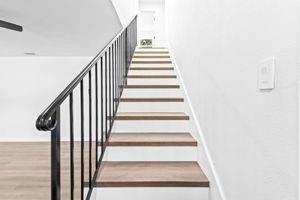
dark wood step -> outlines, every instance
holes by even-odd
[[[200,167],[197,162],[103,162],[96,181],[96,187],[209,187],[209,182],[207,178]]]
[[[174,67],[130,67],[129,70],[174,70]]]
[[[189,120],[189,116],[184,113],[180,112],[121,112],[117,113],[114,119],[117,120]]]
[[[182,132],[183,133],[167,132],[133,132],[135,133],[129,132],[126,132],[122,133],[112,133],[111,137],[109,141],[109,146],[197,146],[197,141],[192,137],[190,133],[186,133]]]
[[[184,102],[184,98],[121,98],[120,101],[123,102]]]
[[[173,78],[177,78],[177,76],[175,75],[127,75],[127,78],[138,79],[147,79],[145,78],[153,79],[157,79],[164,78],[162,79],[168,78],[166,79]]]
[[[129,89],[177,89],[181,87],[178,85],[125,85],[124,88]]]

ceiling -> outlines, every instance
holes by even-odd
[[[111,0],[53,0],[49,1],[43,0],[0,0],[0,19],[23,26],[23,32],[18,32],[2,28],[0,28],[0,56],[26,56],[25,53],[33,53],[39,56],[93,56],[123,28],[120,22]]]

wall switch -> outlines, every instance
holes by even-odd
[[[268,58],[260,62],[258,72],[258,88],[261,90],[270,90],[274,89],[275,85],[275,57],[270,57],[272,58]]]

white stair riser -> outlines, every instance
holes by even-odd
[[[126,200],[166,200],[208,200],[209,198],[208,196],[209,188],[193,187],[160,187],[154,188],[144,187],[126,188],[123,187],[119,188],[95,188],[94,190],[96,194],[98,200],[121,200],[119,199]]]
[[[197,148],[195,147],[176,147],[172,146],[168,147],[134,147],[127,146],[123,147],[108,147],[106,150],[107,157],[108,161],[197,161]]]
[[[134,132],[149,132],[153,131],[166,132],[187,132],[191,131],[190,128],[189,120],[115,120],[113,128],[113,132],[123,132],[127,131]]]
[[[118,107],[118,112],[185,112],[185,107],[184,102],[121,102],[119,108]]]
[[[129,70],[128,76],[129,75],[175,75],[175,74],[174,70]]]
[[[141,97],[154,98],[182,98],[185,96],[180,88],[178,89],[124,89],[123,92],[122,97],[127,98],[143,98]]]
[[[148,78],[139,79],[135,78],[131,78],[127,79],[127,81],[128,86],[129,85],[134,84],[132,85],[136,84],[141,85],[157,85],[161,84],[174,85],[178,85],[179,83],[177,79],[171,78],[160,79]]]

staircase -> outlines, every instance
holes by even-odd
[[[209,182],[197,161],[197,142],[192,135],[190,118],[186,111],[183,94],[168,50],[164,48],[142,49],[136,49],[137,35],[137,16],[135,16],[130,23],[117,34],[90,62],[48,106],[38,117],[36,121],[36,129],[50,133],[49,151],[42,158],[51,163],[42,169],[50,176],[46,184],[35,188],[35,193],[39,188],[40,194],[44,194],[43,188],[48,188],[46,194],[51,200],[74,199],[88,200],[92,199],[115,200],[138,200],[142,199],[175,200],[183,199],[190,200],[209,200]],[[33,179],[25,179],[29,182]],[[32,176],[36,173],[32,171]]]
[[[201,169],[197,161],[197,142],[189,131],[190,126],[189,117],[185,112],[184,99],[168,50],[163,48],[148,49],[137,49],[134,54],[128,74],[127,79],[127,83],[124,88],[120,101],[119,109],[114,118],[114,123],[106,152],[97,177],[94,190],[96,199],[113,200],[121,199],[124,200],[146,200],[151,199],[184,200],[208,200],[209,181]]]

